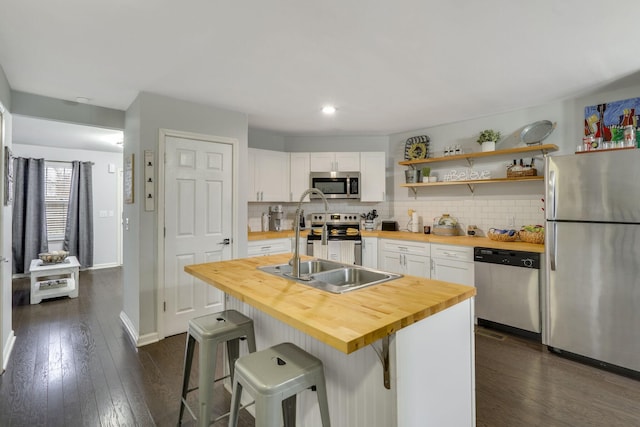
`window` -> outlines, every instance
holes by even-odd
[[[72,167],[71,163],[54,162],[56,163],[45,162],[45,200],[48,240],[64,240],[70,191]]]

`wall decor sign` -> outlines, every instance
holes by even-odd
[[[7,206],[11,205],[13,201],[13,182],[14,178],[13,163],[13,156],[10,148],[5,146],[4,153],[4,169],[5,173],[4,186],[4,204]]]
[[[145,211],[153,211],[155,207],[155,193],[154,176],[155,174],[154,155],[153,151],[145,150],[144,153],[144,183],[145,195],[144,193],[145,201]]]
[[[134,204],[134,155],[133,153],[125,157],[123,182],[124,188],[124,202],[127,204]]]
[[[601,142],[619,142],[624,140],[624,128],[631,125],[635,130],[638,126],[638,114],[640,114],[640,98],[631,98],[622,100],[585,107],[584,134],[596,138],[602,138]]]

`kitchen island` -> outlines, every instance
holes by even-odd
[[[332,294],[260,271],[258,266],[285,263],[290,259],[290,254],[285,254],[185,266],[185,271],[228,294],[227,308],[237,309],[254,319],[258,349],[286,341],[293,342],[321,359],[325,365],[332,425],[348,427],[354,426],[407,427],[431,425],[471,426],[475,424],[474,387],[473,287],[409,276],[345,294]],[[306,391],[298,399],[298,426],[320,426],[316,397]],[[383,380],[386,366],[389,374],[388,389]],[[388,358],[382,357],[388,348]]]

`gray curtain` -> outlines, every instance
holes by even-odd
[[[14,159],[14,192],[12,238],[13,274],[28,273],[31,261],[38,258],[38,254],[48,250],[45,203],[45,159],[24,158],[19,157]]]
[[[92,193],[92,164],[88,162],[72,161],[72,169],[70,195],[63,248],[68,251],[70,255],[76,256],[82,268],[93,266],[93,216]]]

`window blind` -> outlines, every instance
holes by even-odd
[[[64,239],[69,199],[72,168],[71,163],[49,163],[45,162],[45,200],[48,240],[60,240]]]

